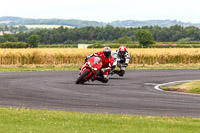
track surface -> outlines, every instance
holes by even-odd
[[[200,117],[200,95],[177,94],[155,90],[153,84],[160,84],[168,82],[183,80],[189,80],[200,79],[200,70],[129,70],[124,77],[113,76],[106,85],[97,81],[95,82],[89,82],[84,85],[76,85],[75,82],[79,71],[54,71],[32,72],[0,72],[0,107],[18,107],[40,109],[60,110],[96,113],[128,114],[139,115],[162,116],[176,116],[180,117],[185,116],[196,117]]]

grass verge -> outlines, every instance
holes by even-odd
[[[8,65],[0,66],[0,71],[54,71],[71,70],[80,70],[78,69],[82,66],[75,64],[69,64],[67,65],[18,65]],[[166,64],[162,65],[162,64],[155,65],[137,64],[131,64],[125,69],[130,70],[147,70],[170,69],[200,69],[200,64]],[[116,69],[118,69],[117,67]]]
[[[14,68],[10,67],[0,67],[0,71],[57,71],[72,70],[79,70],[78,67],[33,67],[35,68],[29,67],[12,67]]]
[[[118,132],[125,133],[123,132],[130,133],[134,133],[132,132],[139,133],[199,133],[200,129],[200,118],[184,118],[160,117],[140,116],[122,115],[100,114],[92,114],[72,112],[57,111],[37,110],[28,109],[6,108],[0,108],[0,133],[9,132],[15,132],[22,133],[29,132],[39,132],[46,133],[53,132],[51,133],[75,132],[86,133],[90,132],[94,133],[103,133],[101,132],[110,133],[114,133]]]
[[[200,81],[193,81],[189,82],[185,82],[176,84],[171,84],[170,86],[170,84],[165,86],[165,85],[160,87],[161,89],[169,91],[184,92],[189,93],[193,93],[200,94]]]

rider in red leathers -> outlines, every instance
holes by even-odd
[[[86,57],[86,60],[91,57],[94,56],[99,56],[101,58],[102,62],[102,67],[100,71],[98,71],[94,78],[93,77],[92,81],[96,80],[100,81],[104,83],[107,83],[109,79],[109,71],[110,71],[114,60],[112,56],[111,55],[111,51],[110,47],[104,47],[103,51],[97,52]]]

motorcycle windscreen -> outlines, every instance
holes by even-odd
[[[100,57],[91,57],[93,58],[89,58],[88,61],[88,65],[93,68],[97,68],[98,71],[102,66],[102,62]]]
[[[94,60],[94,64],[98,64],[101,63],[101,58],[99,57],[95,57]]]

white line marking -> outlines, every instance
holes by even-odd
[[[145,85],[157,85],[159,84],[153,83],[145,83]]]
[[[195,79],[197,80],[187,80],[177,81],[165,83],[156,85],[154,88],[157,90],[166,92],[170,93],[181,94],[194,95],[198,96],[196,95],[200,96],[200,94],[187,93],[183,92],[176,92],[170,91],[166,91],[160,88],[160,86],[170,84],[181,82],[187,82],[192,81],[196,81],[200,80],[200,79]]]

